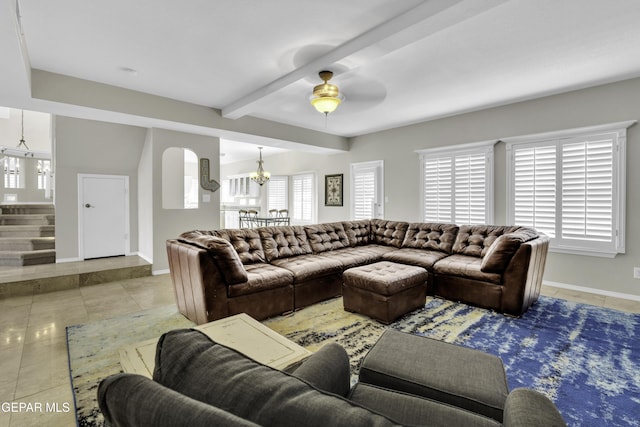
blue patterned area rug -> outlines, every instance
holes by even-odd
[[[388,326],[403,331],[475,348],[501,357],[505,365],[510,388],[523,387],[533,388],[545,394],[555,402],[569,426],[640,426],[640,315],[632,314],[542,296],[521,318],[511,318],[494,312],[440,299],[429,298],[424,308],[414,311]],[[356,379],[359,362],[384,330],[384,326],[364,316],[343,312],[341,298],[312,306],[287,317],[268,320],[265,324],[302,345],[313,350],[327,341],[336,341],[348,350],[352,366],[352,381]]]

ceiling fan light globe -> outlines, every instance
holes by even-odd
[[[341,102],[341,99],[337,97],[331,97],[326,96],[322,97],[318,97],[311,100],[311,103],[318,112],[326,114],[332,113],[338,107]]]

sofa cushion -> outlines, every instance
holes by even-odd
[[[349,240],[341,222],[337,222],[335,223],[329,223],[305,226],[304,228],[306,232],[313,253],[320,253],[326,251],[346,248],[350,246]]]
[[[323,252],[316,255],[337,260],[341,263],[344,269],[350,268],[379,261],[384,254],[396,250],[395,248],[391,247],[376,245],[366,245]]]
[[[245,419],[263,426],[387,426],[395,424],[387,418],[336,395],[325,393],[298,378],[263,365],[229,348],[214,342],[201,332],[194,330],[176,330],[164,334],[158,342],[153,379],[163,385],[192,398],[217,407]]]
[[[307,280],[324,276],[341,272],[343,269],[342,263],[338,260],[313,254],[311,255],[302,255],[294,257],[277,259],[272,261],[273,265],[286,269],[292,272],[294,276],[294,283],[299,283]]]
[[[370,241],[371,229],[371,225],[370,220],[360,220],[358,221],[346,221],[342,223],[346,234],[349,240],[351,246],[367,245]]]
[[[371,408],[404,425],[426,425],[436,427],[462,426],[469,427],[497,427],[502,425],[495,420],[466,410],[429,399],[364,383],[356,383],[349,396],[351,400],[366,407]]]
[[[294,376],[307,382],[320,390],[346,397],[350,389],[350,361],[345,349],[337,343],[327,343],[306,359],[290,373]]]
[[[446,253],[440,251],[406,248],[400,248],[387,252],[382,255],[382,259],[398,263],[409,264],[422,267],[427,269],[432,270],[434,264],[439,260],[448,256]]]
[[[522,243],[529,241],[539,236],[534,230],[524,228],[517,231],[501,235],[492,243],[484,255],[480,271],[494,273],[503,273],[511,259]]]
[[[312,253],[304,228],[301,226],[276,226],[274,227],[262,227],[257,230],[260,236],[266,259],[270,262],[275,259],[307,254]]]
[[[457,254],[448,256],[436,262],[433,267],[434,273],[438,275],[447,276],[454,276],[497,284],[501,284],[502,275],[498,273],[483,272],[481,269],[482,259],[474,256],[461,255]]]
[[[262,263],[266,261],[266,259],[259,234],[255,229],[224,229],[210,232],[214,235],[229,241],[236,251],[243,264]]]
[[[403,248],[424,249],[435,251],[440,251],[450,255],[459,229],[458,225],[452,224],[428,223],[410,223],[408,226],[402,245]]]
[[[373,219],[371,222],[371,239],[373,243],[400,248],[404,239],[409,224],[405,222],[392,221],[380,219]]]
[[[245,266],[247,274],[247,281],[231,285],[227,287],[228,296],[233,297],[250,294],[276,288],[293,285],[294,276],[291,271],[272,265],[264,263],[258,264],[249,264]]]
[[[211,255],[223,278],[227,284],[243,283],[249,279],[243,264],[234,248],[227,240],[197,231],[185,233],[178,240],[182,242],[189,243],[207,250]]]
[[[480,225],[461,225],[454,244],[451,253],[472,256],[480,258],[486,253],[493,242],[501,235],[516,231],[522,227],[516,226],[502,226]]]
[[[192,399],[140,375],[128,373],[123,373],[110,376],[100,382],[98,390],[98,401],[100,409],[106,421],[105,425],[110,426],[145,427],[149,426],[160,427],[173,427],[178,426],[201,427],[219,426],[232,427],[259,427],[258,425],[208,404]]]

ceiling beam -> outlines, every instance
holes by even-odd
[[[253,105],[262,99],[288,86],[301,79],[309,77],[335,63],[348,57],[362,52],[376,45],[380,45],[382,52],[378,51],[374,56],[377,58],[399,48],[417,40],[416,36],[423,38],[489,10],[508,0],[490,0],[482,2],[475,0],[429,0],[377,26],[346,42],[325,54],[246,95],[222,108],[222,116],[231,119],[237,119],[251,113]],[[419,24],[424,24],[421,31],[416,31],[414,27]]]

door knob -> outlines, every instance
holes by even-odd
[[[86,208],[90,208],[94,207],[90,204],[88,203],[83,206]]]

